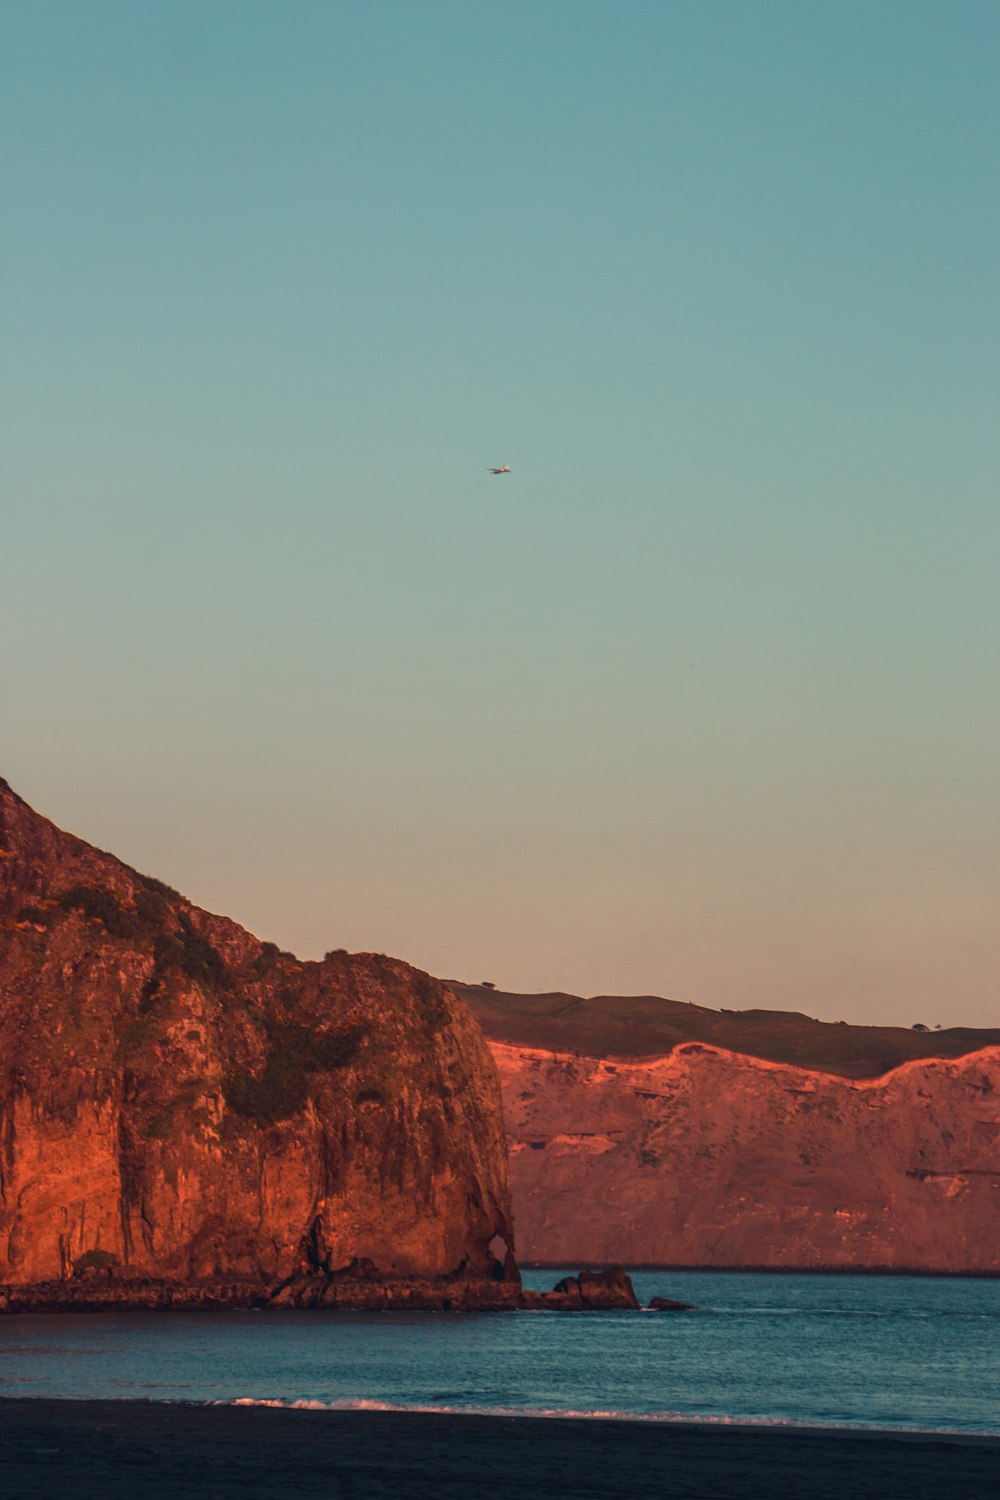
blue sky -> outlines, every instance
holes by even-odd
[[[54,819],[304,955],[339,946],[390,951],[441,974],[525,989],[662,993],[715,1005],[791,1007],[833,1019],[999,1024],[997,429],[1000,112],[995,81],[1000,13],[993,3],[507,3],[31,3],[0,3],[4,469],[0,581],[2,774]]]

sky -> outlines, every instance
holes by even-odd
[[[338,947],[393,953],[441,976],[526,991],[664,995],[712,1006],[796,1009],[824,1019],[889,1024],[1000,1025],[1000,695],[997,678],[1000,265],[1000,10],[993,0],[628,0],[321,0],[0,1],[2,495],[0,500],[0,775],[53,820],[304,957]]]

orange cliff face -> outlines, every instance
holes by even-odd
[[[584,1262],[692,1266],[930,1270],[945,1272],[1000,1272],[1000,1031],[846,1026],[777,1011],[720,1012],[655,997],[524,996],[495,992],[492,986],[456,985],[484,1026],[501,1075],[520,1254],[525,1261],[558,1265]]]
[[[271,1291],[293,1278],[332,1286],[353,1262],[364,1282],[454,1277],[501,1291],[504,1252],[512,1243],[508,1174],[497,1076],[482,1034],[465,1005],[437,980],[385,956],[331,954],[321,963],[302,963],[58,829],[35,813],[0,781],[0,1283],[13,1288],[111,1275],[119,1286],[149,1277],[183,1288],[226,1279]],[[517,1281],[512,1256],[505,1277]]]
[[[885,1268],[963,1272],[1000,1270],[1000,1047],[955,1060],[910,1061],[878,1080],[847,1080],[695,1044],[683,1044],[667,1056],[630,1063],[491,1043],[503,1085],[520,1251],[524,1260],[551,1264],[604,1263],[801,1268]]]

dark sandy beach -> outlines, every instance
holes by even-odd
[[[209,1500],[231,1497],[325,1497],[329,1500],[374,1500],[387,1496],[443,1499],[528,1500],[532,1497],[706,1497],[710,1500],[762,1500],[766,1497],[934,1500],[949,1493],[990,1494],[1000,1490],[1000,1440],[664,1425],[622,1421],[514,1418],[382,1412],[336,1412],[114,1402],[0,1401],[0,1493],[7,1500],[69,1496],[76,1500],[113,1496]]]

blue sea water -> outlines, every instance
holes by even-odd
[[[0,1318],[0,1396],[267,1403],[605,1416],[1000,1433],[1000,1280],[662,1271],[634,1273],[641,1300],[662,1294],[696,1304],[690,1313],[342,1314],[298,1312],[164,1313],[21,1315]],[[560,1272],[528,1272],[528,1285],[550,1287]]]

